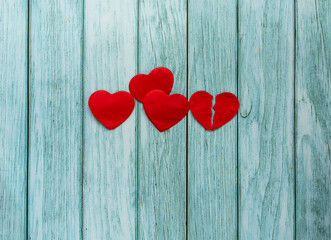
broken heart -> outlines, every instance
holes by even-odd
[[[224,92],[216,96],[215,104],[213,108],[215,111],[214,116],[212,121],[212,102],[213,96],[205,91],[196,91],[191,97],[189,101],[191,111],[193,115],[196,119],[205,129],[210,130],[214,130],[222,126],[231,120],[235,116],[238,111],[239,107],[239,102],[236,96],[229,92]]]

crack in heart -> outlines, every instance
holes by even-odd
[[[205,91],[196,91],[191,97],[189,101],[191,111],[193,115],[200,124],[207,130],[214,130],[222,126],[228,122],[237,114],[239,107],[239,102],[236,96],[229,92],[224,92],[216,96],[214,105],[213,100],[213,96]]]

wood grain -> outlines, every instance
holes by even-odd
[[[237,172],[237,119],[235,118],[224,126],[214,131],[206,131],[195,119],[191,113],[189,115],[188,138],[188,239],[237,239],[237,186],[236,182]],[[189,2],[189,36],[188,47],[189,51],[188,58],[189,70],[188,81],[189,97],[198,90],[206,90],[214,96],[225,91],[237,93],[237,50],[236,1],[226,2],[218,0],[204,1],[193,0]]]
[[[330,148],[331,126],[330,118],[331,92],[330,86],[331,84],[331,36],[330,32],[331,26],[331,0],[314,1],[310,0],[298,0],[296,22],[297,27],[296,70],[296,164],[296,187],[297,185],[296,194],[297,198],[296,209],[296,225],[297,239],[331,239],[331,152]]]
[[[239,92],[241,104],[238,129],[239,165],[239,239],[294,239],[294,144],[293,140],[294,128],[294,16],[294,1],[266,0],[241,0],[239,4]]]
[[[136,126],[139,130],[138,137],[138,239],[185,239],[186,233],[185,223],[186,219],[186,119],[184,119],[174,127],[161,134],[147,118],[141,104],[139,102],[139,122]],[[187,3],[183,0],[141,0],[139,8],[139,69],[139,73],[149,73],[154,67],[163,66],[173,71],[174,77],[174,86],[172,92],[186,95],[186,45],[187,37],[186,32],[187,24],[186,19]]]
[[[86,0],[85,12],[84,71],[84,147],[85,151],[84,158],[84,224],[83,228],[84,234],[84,239],[121,239],[126,240],[135,239],[136,233],[136,139],[135,131],[136,127],[136,117],[135,110],[125,122],[114,130],[108,130],[94,118],[88,106],[88,99],[94,91],[103,89],[112,93],[121,90],[128,91],[129,80],[136,74],[137,60],[137,0],[113,0],[109,1],[103,0],[98,1]]]
[[[68,0],[42,1],[30,0],[30,42],[29,57],[30,61],[29,78],[30,82],[29,129],[30,138],[29,153],[29,166],[28,227],[28,239],[81,239],[81,218],[82,180],[81,176],[82,156],[82,47],[82,13],[83,7],[80,1]]]
[[[4,0],[0,2],[0,137],[0,239],[26,239],[26,218],[27,158],[27,54],[28,51],[27,46],[27,2],[19,0]]]
[[[0,8],[0,239],[223,239],[331,239],[331,186],[330,139],[331,5],[331,0],[244,0],[232,1],[210,0],[84,0],[1,0]],[[177,125],[161,134],[147,118],[141,103],[137,102],[134,111],[127,121],[114,130],[108,130],[94,118],[88,107],[88,98],[95,90],[102,89],[112,92],[128,89],[129,80],[137,73],[148,73],[156,66],[165,66],[172,70],[175,75],[173,93],[180,93],[189,97],[196,91],[205,90],[215,95],[226,90],[238,94],[241,105],[237,117],[217,131],[206,131],[194,118],[191,113]]]

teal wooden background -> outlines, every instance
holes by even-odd
[[[331,239],[331,152],[329,144],[331,131],[330,116],[331,92],[331,0],[83,0],[0,0],[0,239],[240,239]],[[173,71],[175,78],[173,92],[189,95],[198,90],[206,90],[214,95],[224,91],[230,91],[238,95],[241,105],[236,118],[215,132],[205,131],[189,113],[185,119],[168,131],[160,134],[147,118],[140,103],[126,122],[114,131],[109,131],[96,121],[89,110],[87,101],[91,93],[101,88],[110,91],[127,90],[131,77],[138,73],[147,73],[156,66],[165,66]]]

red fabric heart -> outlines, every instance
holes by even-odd
[[[238,111],[239,107],[239,102],[236,96],[229,92],[224,92],[216,96],[216,100],[215,104],[213,108],[215,111],[213,119],[213,125],[211,121],[212,119],[212,111],[211,109],[213,96],[205,91],[199,91],[194,93],[191,97],[189,101],[192,114],[203,127],[208,130],[214,130],[220,127],[228,122],[235,116]]]
[[[172,72],[168,69],[164,67],[158,67],[154,69],[147,75],[145,74],[139,74],[133,77],[130,82],[129,85],[129,89],[131,93],[138,101],[143,102],[144,98],[150,91],[158,89],[163,91],[167,94],[170,94],[173,84],[173,76]]]
[[[162,132],[170,128],[175,125],[183,119],[187,113],[189,109],[189,105],[188,101],[186,97],[180,94],[176,94],[168,95],[160,90],[153,90],[146,95],[144,99],[143,105],[146,113],[148,117],[160,132]]]
[[[113,129],[120,125],[129,117],[133,110],[135,105],[135,101],[131,94],[125,91],[119,91],[112,94],[104,90],[98,90],[91,95],[88,102],[92,113],[103,125],[109,129]]]

